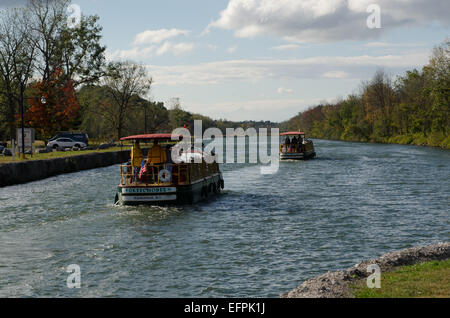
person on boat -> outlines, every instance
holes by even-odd
[[[286,136],[285,141],[285,145],[290,145],[291,144],[290,140],[288,136]]]
[[[288,135],[287,137],[286,135],[284,145],[285,152],[290,152],[291,144],[291,142]]]
[[[291,142],[292,147],[294,152],[298,151],[298,146],[299,142],[297,138],[295,137],[297,136],[294,136]]]
[[[154,139],[153,144],[153,145],[149,150],[147,158],[147,162],[153,164],[153,165],[165,163],[167,160],[166,150],[159,145],[157,139]]]
[[[151,165],[153,167],[148,171],[151,172],[154,176],[158,175],[159,171],[164,167],[158,165],[161,165],[165,163],[166,163],[167,159],[166,149],[160,146],[157,139],[153,139],[153,146],[149,149],[147,157],[147,164]]]
[[[133,181],[136,182],[141,166],[143,159],[143,155],[142,150],[140,147],[139,141],[136,141],[134,145],[131,149],[130,158],[131,156],[131,165],[133,169]]]

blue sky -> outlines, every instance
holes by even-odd
[[[107,48],[108,59],[128,59],[147,65],[154,82],[150,95],[153,100],[165,102],[174,97],[180,98],[183,109],[216,118],[224,118],[234,120],[286,120],[308,107],[325,100],[331,101],[357,91],[361,81],[370,79],[378,68],[382,68],[394,77],[406,70],[426,64],[432,48],[449,37],[450,0],[371,0],[170,0],[160,1],[138,0],[74,0],[80,7],[83,14],[98,14],[103,28],[103,41]],[[367,6],[376,2],[381,10],[381,29],[368,29],[366,22],[371,12],[367,12]]]

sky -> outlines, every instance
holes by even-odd
[[[420,68],[427,63],[433,47],[441,43],[449,36],[450,12],[450,1],[445,0],[185,0],[74,0],[84,14],[98,14],[103,28],[103,42],[107,47],[107,60],[131,60],[146,65],[154,81],[149,97],[153,100],[166,102],[175,97],[180,99],[183,109],[209,116],[215,119],[283,121],[320,102],[331,101],[358,92],[362,81],[369,80],[378,69],[383,69],[394,78],[413,68]],[[379,26],[374,16],[373,3],[379,7]],[[15,1],[0,0],[0,4],[7,5]]]

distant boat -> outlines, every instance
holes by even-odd
[[[316,153],[315,151],[313,141],[306,139],[306,136],[304,132],[296,131],[289,132],[281,133],[280,136],[284,137],[280,146],[280,160],[303,160],[310,159],[316,157]]]
[[[121,178],[115,199],[115,204],[122,205],[138,205],[145,204],[149,205],[172,204],[192,204],[212,196],[219,194],[224,187],[223,177],[214,155],[205,153],[202,149],[191,147],[188,151],[177,150],[176,162],[172,162],[171,149],[176,146],[174,140],[182,140],[183,136],[168,134],[149,134],[125,137],[120,141],[141,141],[145,142],[157,140],[166,152],[167,161],[156,164],[144,159],[140,167],[133,167],[131,162],[120,166]]]

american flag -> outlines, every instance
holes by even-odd
[[[143,160],[139,174],[139,179],[142,179],[142,177],[147,171],[147,166]]]

